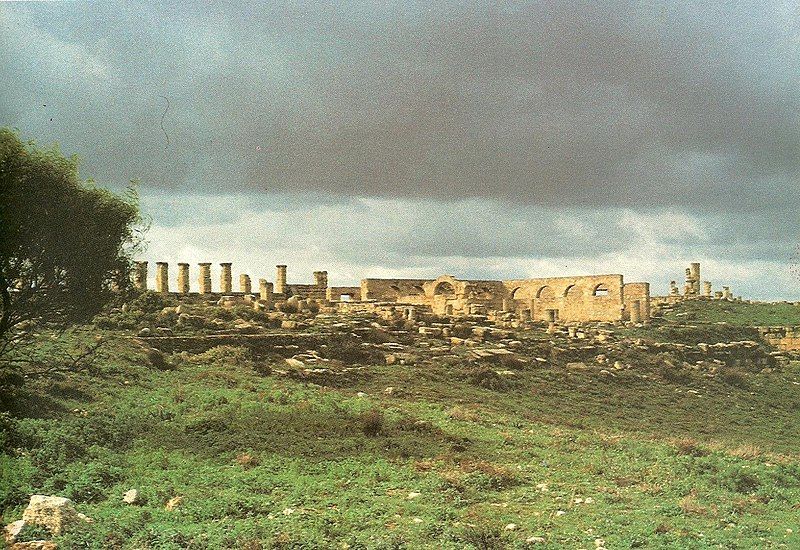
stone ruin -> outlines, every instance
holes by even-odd
[[[655,308],[667,305],[671,305],[689,299],[721,300],[734,301],[741,301],[741,297],[735,298],[731,290],[730,286],[723,286],[721,291],[713,291],[712,282],[707,280],[703,281],[701,280],[700,262],[692,262],[685,270],[685,279],[682,293],[679,287],[677,281],[673,280],[669,282],[669,293],[665,296],[655,296],[651,299]]]
[[[588,321],[646,323],[651,315],[649,284],[645,282],[625,283],[620,274],[502,280],[465,280],[444,274],[434,279],[392,279],[366,278],[357,286],[329,286],[327,271],[314,271],[311,284],[287,282],[287,265],[277,264],[274,283],[262,278],[258,280],[258,293],[254,295],[249,274],[239,274],[239,291],[233,291],[232,263],[220,263],[219,287],[216,291],[212,288],[211,263],[199,262],[197,292],[190,292],[189,263],[179,263],[175,290],[170,290],[169,265],[165,262],[156,262],[155,292],[178,295],[207,295],[226,305],[242,302],[252,303],[254,307],[269,310],[285,302],[303,305],[315,303],[334,308],[357,304],[373,308],[380,304],[389,303],[402,309],[412,316],[418,311],[442,316],[461,317],[472,315],[492,315],[495,319],[512,318],[525,322],[581,322]],[[148,261],[137,262],[134,272],[134,285],[145,291],[148,286]]]

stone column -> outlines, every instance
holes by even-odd
[[[670,281],[669,287],[670,291],[670,295],[679,295],[679,290],[676,281]]]
[[[147,290],[148,282],[147,284],[148,270],[148,261],[137,261],[135,265],[134,274],[134,285],[136,289],[143,290]]]
[[[721,291],[715,291],[714,294],[714,298],[717,299],[722,299],[723,297],[723,292]]]
[[[169,293],[168,268],[168,262],[157,262],[156,281],[156,291],[160,293]]]
[[[503,298],[502,303],[502,310],[503,312],[507,312],[511,311],[511,300],[508,298]]]
[[[184,294],[188,294],[190,290],[189,275],[189,263],[178,263],[178,292]]]
[[[287,265],[277,265],[276,268],[277,268],[276,281],[274,287],[274,292],[280,294],[285,294],[286,290],[287,278]]]
[[[223,294],[232,292],[232,280],[231,263],[220,263],[221,268],[220,283],[220,290]]]
[[[635,300],[631,303],[630,320],[633,323],[641,323],[641,317],[642,319],[641,310],[641,300]]]
[[[265,279],[260,279],[259,282],[260,299],[269,307],[272,303],[273,299],[272,295],[273,293],[273,284],[269,282]]]
[[[209,294],[212,292],[211,275],[211,268],[210,270],[211,263],[199,263],[199,277],[198,275],[199,293],[202,294]]]
[[[709,281],[704,281],[703,284],[703,296],[707,297],[711,297],[712,295],[712,283]]]
[[[239,282],[240,286],[240,291],[245,294],[249,294],[252,292],[251,285],[251,280],[248,274],[240,274],[240,278]]]
[[[732,297],[732,293],[729,286],[723,286],[723,299],[730,300]]]

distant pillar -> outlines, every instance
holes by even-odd
[[[703,295],[706,297],[711,297],[712,295],[712,283],[709,281],[704,281],[703,286]]]
[[[259,279],[259,286],[260,300],[264,302],[268,307],[272,304],[273,284],[265,279]]]
[[[714,294],[714,298],[717,299],[722,299],[723,297],[723,292],[721,291],[715,291]]]
[[[314,275],[315,285],[322,288],[327,288],[328,284],[328,275],[327,271],[315,271],[313,275]]]
[[[670,295],[679,295],[679,290],[676,281],[670,281],[669,287],[670,291]]]
[[[143,290],[147,290],[148,265],[148,261],[138,261],[135,266],[134,273],[134,285],[136,289]]]
[[[169,293],[168,276],[168,262],[157,262],[156,281],[156,291],[160,293]]]
[[[694,262],[690,264],[690,269],[692,289],[692,294],[696,295],[700,295],[700,262]]]
[[[631,303],[630,320],[633,323],[641,323],[641,317],[642,319],[641,310],[641,300],[635,300]]]
[[[184,294],[188,294],[190,289],[189,276],[189,263],[178,263],[178,292]]]
[[[505,312],[509,312],[511,309],[511,300],[507,298],[503,298],[502,303],[502,311]]]
[[[240,286],[240,291],[245,294],[249,294],[252,292],[251,285],[251,280],[248,274],[240,274],[240,278],[239,282]]]
[[[277,265],[276,268],[277,268],[276,279],[274,287],[274,292],[280,294],[285,294],[286,290],[287,278],[287,265]]]
[[[231,263],[220,263],[221,268],[220,283],[220,288],[222,293],[232,293],[232,282]]]
[[[199,291],[200,294],[209,294],[212,292],[211,275],[211,268],[210,270],[211,263],[199,263],[199,273],[198,277]]]

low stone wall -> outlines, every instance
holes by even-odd
[[[233,335],[172,336],[140,337],[135,339],[144,346],[155,348],[165,353],[177,353],[185,351],[191,353],[202,353],[212,348],[225,345],[232,346],[243,346],[249,348],[255,356],[265,353],[276,353],[283,356],[290,357],[300,350],[315,349],[326,341],[328,334],[318,333],[275,333],[277,334]]]

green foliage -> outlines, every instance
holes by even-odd
[[[526,538],[540,535],[554,548],[594,548],[601,537],[607,548],[651,547],[660,548],[795,546],[796,511],[791,507],[800,500],[800,463],[796,456],[798,398],[792,382],[800,373],[796,365],[769,375],[750,374],[748,391],[713,377],[694,376],[686,383],[702,395],[687,395],[687,386],[663,380],[653,365],[619,372],[613,380],[590,370],[567,374],[556,368],[521,369],[502,393],[471,381],[467,363],[369,367],[370,373],[335,391],[274,374],[261,376],[251,368],[254,358],[245,347],[219,346],[201,354],[172,356],[179,368],[168,372],[145,368],[143,354],[134,342],[119,339],[104,352],[98,376],[73,373],[53,384],[31,383],[26,388],[35,399],[20,417],[0,416],[0,503],[6,521],[18,520],[31,493],[68,495],[94,522],[55,539],[63,548],[336,548],[526,548]],[[130,507],[121,501],[122,494],[133,487],[141,491],[142,503]],[[184,499],[175,510],[166,511],[164,504],[175,495]]]
[[[15,133],[7,129],[0,129],[0,269],[0,293],[2,297],[0,321],[0,353],[8,350],[8,344],[37,325],[62,327],[91,318],[111,299],[113,285],[122,290],[127,289],[132,254],[140,243],[137,227],[140,222],[137,198],[133,187],[125,198],[79,179],[76,158],[67,159],[56,149],[43,150],[30,143],[23,143]]]
[[[800,305],[792,303],[760,303],[732,302],[720,300],[691,300],[676,304],[671,312],[664,316],[666,320],[697,323],[725,323],[736,327],[757,326],[800,326]]]

